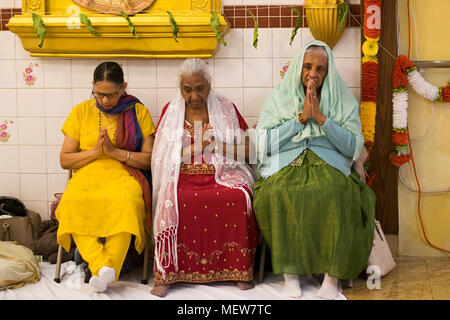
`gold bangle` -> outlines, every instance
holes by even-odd
[[[306,121],[303,119],[302,114],[301,112],[298,117],[299,118],[299,122],[304,125],[305,123],[306,125]]]
[[[127,149],[127,156],[125,162],[129,160],[130,158],[130,153]]]

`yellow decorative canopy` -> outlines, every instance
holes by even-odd
[[[116,7],[118,14],[112,13],[99,13],[91,8],[87,8],[78,3],[85,2],[107,3],[112,5],[112,0],[22,0],[22,14],[12,16],[6,27],[20,38],[23,48],[29,52],[34,57],[97,58],[105,59],[118,58],[186,58],[190,57],[209,58],[213,56],[220,47],[216,37],[215,31],[211,24],[212,11],[218,15],[218,32],[223,37],[230,27],[221,12],[222,5],[220,0],[136,0],[127,2],[138,14],[133,15],[126,12],[131,23],[134,27],[137,38],[130,30],[129,23],[120,13],[123,7]],[[34,28],[33,13],[38,14],[46,32],[42,47],[39,46],[41,41],[37,36],[37,32]],[[173,31],[167,10],[171,13],[178,26],[177,42],[174,40]],[[89,19],[89,24],[100,36],[93,35],[85,23],[81,23],[80,12]],[[147,8],[140,11],[139,4],[146,2]]]
[[[114,14],[120,15],[121,11],[125,12],[128,15],[133,15],[142,11],[149,7],[155,0],[72,0],[76,3],[81,6],[101,13]]]

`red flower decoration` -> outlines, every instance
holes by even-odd
[[[370,102],[377,102],[378,75],[378,63],[372,62],[366,62],[362,64],[361,77],[361,101]]]
[[[394,134],[393,132],[392,139],[393,143],[400,146],[403,145],[404,145],[409,141],[408,134],[405,132],[395,132]]]
[[[376,176],[375,172],[374,174],[373,172],[367,180],[367,185],[372,186],[374,179],[375,181]]]
[[[399,55],[396,60],[396,63],[398,63],[402,73],[406,73],[407,70],[411,68],[416,67],[414,65],[407,56],[403,55]]]
[[[450,86],[445,86],[447,87],[443,87],[442,92],[442,98],[444,102],[450,102]]]
[[[373,148],[374,144],[374,142],[370,141],[366,142],[364,144],[367,151],[367,157],[365,163],[369,163],[370,159],[371,152]]]
[[[405,72],[403,72],[398,59],[395,62],[393,76],[392,82],[393,80],[392,87],[395,89],[401,87],[407,87],[407,78]]]
[[[404,155],[397,155],[391,154],[389,157],[390,162],[394,165],[398,167],[399,167],[408,162],[411,160],[411,156],[410,154]]]
[[[371,38],[376,38],[380,36],[380,27],[375,27],[372,20],[371,29],[367,24],[368,20],[375,15],[377,15],[376,19],[377,18],[380,19],[380,11],[377,12],[373,10],[368,10],[368,8],[372,6],[376,6],[381,9],[381,0],[366,0],[365,2],[364,15],[364,35],[365,35]]]

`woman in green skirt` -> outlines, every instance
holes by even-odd
[[[360,175],[352,169],[353,162],[358,158],[363,147],[363,139],[357,101],[344,83],[336,69],[331,49],[322,41],[311,41],[294,59],[282,82],[270,92],[263,106],[256,129],[257,133],[258,167],[262,178],[253,185],[254,197],[253,204],[258,224],[271,251],[273,273],[284,275],[285,283],[283,293],[292,297],[302,296],[299,275],[324,273],[324,280],[318,294],[323,299],[334,299],[339,295],[338,280],[356,278],[365,267],[372,248],[375,208],[375,196],[372,190],[360,180]]]

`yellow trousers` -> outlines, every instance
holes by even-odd
[[[93,276],[98,274],[100,269],[105,266],[114,268],[116,273],[116,281],[117,281],[131,241],[131,233],[119,233],[106,238],[105,245],[99,242],[98,237],[80,235],[72,234],[75,243],[83,259],[89,264],[89,268]]]

